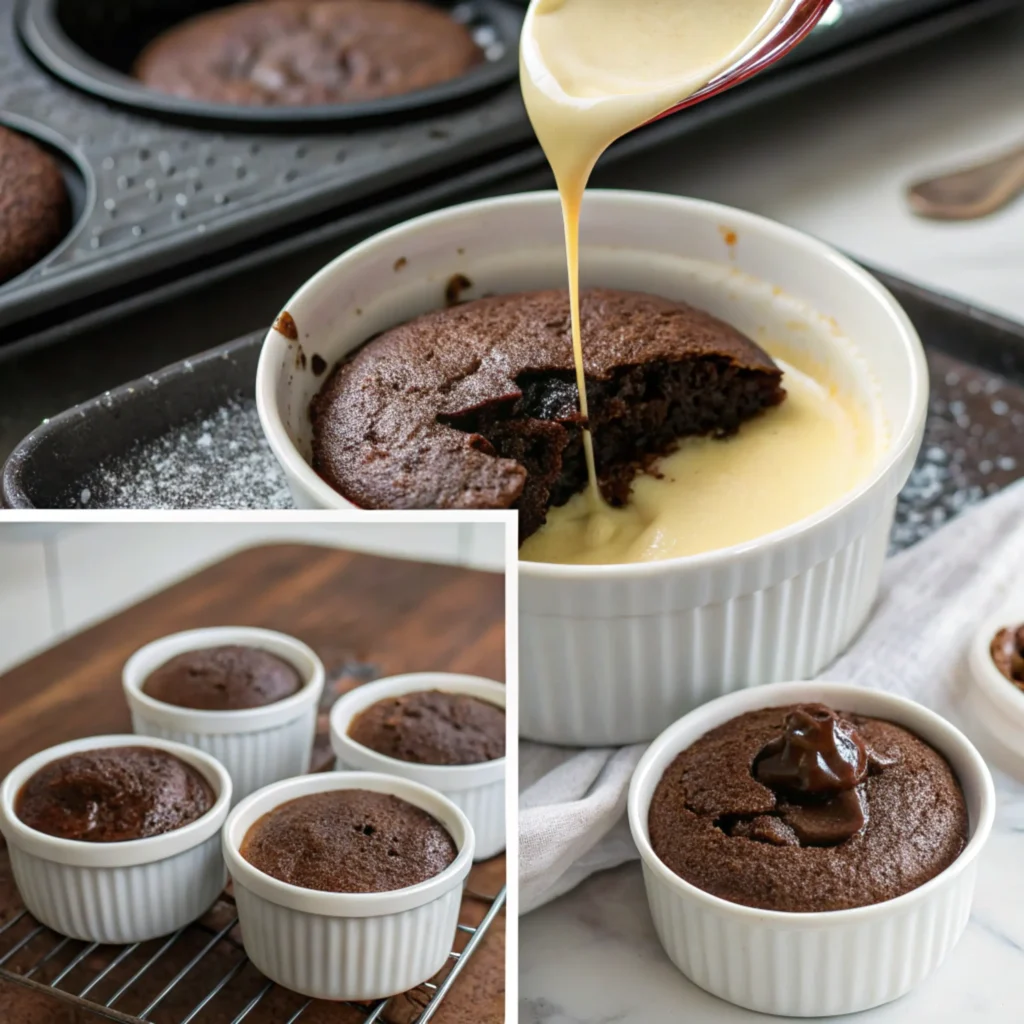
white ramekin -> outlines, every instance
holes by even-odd
[[[410,780],[372,773],[338,772],[312,775],[273,784],[249,796],[232,811],[223,831],[223,853],[231,875],[246,954],[265,976],[287,988],[313,998],[332,1000],[368,1000],[387,997],[422,984],[440,970],[450,953],[457,926],[464,882],[472,866],[474,842],[472,826],[461,810],[443,796]],[[459,853],[445,871],[413,887],[382,893],[324,893],[281,882],[249,864],[238,851],[251,825],[278,805],[306,795],[342,789],[359,789],[392,794],[432,814],[450,832]]]
[[[360,745],[348,735],[349,724],[359,713],[380,700],[418,691],[435,690],[466,694],[505,708],[507,691],[502,684],[483,678],[447,673],[415,673],[382,679],[359,687],[339,699],[333,706],[330,716],[331,743],[340,769],[381,772],[418,782],[443,794],[465,813],[475,831],[476,860],[488,859],[502,852],[506,844],[505,777],[505,757],[476,764],[445,766],[417,764],[392,758]]]
[[[140,735],[160,737],[189,745],[215,756],[227,769],[233,781],[235,802],[267,784],[308,772],[315,737],[317,714],[325,679],[324,666],[310,647],[295,638],[270,630],[248,627],[215,627],[182,632],[158,639],[138,650],[123,666],[123,687],[131,712],[133,730]],[[203,711],[171,705],[148,696],[141,689],[149,675],[172,658],[186,652],[224,645],[237,645],[264,649],[293,665],[302,676],[303,686],[298,692],[278,702],[255,708],[227,711]]]
[[[631,832],[639,850],[651,913],[660,940],[672,962],[694,983],[722,999],[756,1011],[787,1016],[826,1016],[858,1012],[899,998],[935,971],[962,935],[970,914],[978,857],[988,839],[994,819],[995,796],[992,778],[983,758],[964,735],[940,716],[904,698],[847,684],[820,682],[776,684],[723,696],[690,713],[661,734],[642,757],[629,788],[628,813]],[[656,855],[649,840],[648,817],[653,792],[672,759],[711,729],[744,712],[806,701],[823,702],[833,707],[886,719],[907,727],[947,757],[962,786],[969,811],[970,839],[960,858],[931,881],[895,899],[875,905],[833,912],[789,913],[754,909],[725,901],[698,888],[671,872]]]
[[[836,383],[865,401],[887,442],[868,478],[846,496],[812,517],[749,543],[701,555],[638,565],[596,566],[520,565],[520,734],[531,739],[570,745],[606,745],[651,740],[667,722],[725,691],[816,674],[840,653],[863,624],[876,594],[898,494],[913,465],[926,422],[928,375],[922,347],[910,321],[889,293],[870,275],[818,240],[758,216],[706,202],[656,194],[592,190],[585,199],[582,225],[583,283],[658,292],[709,309],[758,340],[780,343],[835,373]],[[257,402],[263,428],[299,507],[352,508],[309,466],[312,428],[307,408],[325,379],[313,372],[316,354],[330,366],[379,331],[442,304],[446,282],[461,272],[474,283],[465,296],[565,285],[564,241],[557,195],[547,192],[484,200],[421,217],[377,235],[343,254],[312,278],[286,305],[299,331],[296,342],[271,329],[265,342],[257,373]]]
[[[0,829],[8,845],[15,882],[28,911],[41,923],[61,934],[87,942],[118,944],[141,942],[173,932],[201,916],[219,898],[227,879],[219,836],[230,807],[232,787],[228,772],[213,757],[182,744],[132,735],[88,737],[54,746],[25,760],[9,773],[0,786]],[[73,753],[122,746],[146,746],[168,751],[198,769],[214,789],[216,801],[208,813],[182,828],[160,835],[125,842],[95,843],[53,837],[24,825],[15,814],[15,801],[23,785],[38,770],[56,759]]]
[[[998,745],[999,766],[1019,778],[1024,778],[1024,693],[1000,672],[991,657],[990,646],[996,634],[1003,628],[1017,628],[1024,620],[1024,602],[1017,602],[981,623],[974,636],[967,655],[970,678],[967,692],[969,707],[974,719]]]

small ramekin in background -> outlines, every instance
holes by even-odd
[[[1003,628],[1017,629],[1024,621],[1024,602],[1018,601],[985,621],[978,628],[972,640],[967,657],[970,677],[967,692],[969,710],[975,722],[987,735],[978,737],[979,742],[994,741],[999,749],[994,754],[1000,767],[1017,777],[1024,779],[1024,693],[1000,672],[992,659],[990,647],[995,635]]]
[[[414,763],[391,758],[359,744],[348,735],[349,725],[358,714],[379,700],[425,690],[438,690],[469,695],[506,708],[506,688],[498,682],[477,677],[445,673],[416,673],[387,678],[360,686],[338,700],[332,708],[330,718],[331,743],[340,769],[381,772],[402,777],[429,787],[443,794],[465,813],[473,828],[476,840],[476,860],[485,860],[502,852],[506,845],[505,792],[505,757],[475,764],[443,766]]]
[[[141,942],[176,931],[202,915],[219,898],[227,879],[219,835],[229,812],[233,788],[227,770],[209,755],[178,743],[130,735],[88,737],[58,745],[30,757],[11,771],[0,786],[0,829],[8,845],[15,882],[28,911],[41,923],[57,932],[81,941],[116,944]],[[22,787],[34,773],[52,761],[73,753],[124,746],[145,746],[167,751],[196,768],[209,782],[216,797],[213,807],[200,818],[179,829],[159,835],[121,842],[96,843],[53,837],[24,825],[15,813],[15,801]]]
[[[929,373],[915,328],[892,296],[868,273],[820,241],[757,215],[698,200],[640,192],[590,190],[583,204],[582,283],[656,293],[704,308],[790,360],[825,369],[830,383],[862,404],[881,442],[874,468],[852,492],[815,515],[751,542],[704,554],[642,564],[605,566],[520,563],[520,733],[530,739],[564,745],[617,745],[651,740],[670,721],[723,692],[788,679],[813,677],[843,650],[866,620],[879,584],[898,493],[910,473],[924,432]],[[273,329],[267,335],[257,373],[257,402],[263,429],[300,508],[353,508],[312,469],[310,403],[327,378],[315,370],[332,366],[378,332],[444,304],[445,285],[458,274],[472,282],[463,297],[565,286],[564,235],[557,193],[543,192],[476,201],[408,221],[352,247],[309,280],[287,303],[306,353],[321,356],[298,366],[294,341]]]
[[[995,809],[994,781],[981,755],[961,732],[936,714],[907,699],[846,684],[811,682],[775,684],[723,696],[693,711],[664,731],[644,754],[633,776],[628,799],[629,824],[640,854],[651,914],[660,940],[671,961],[696,985],[727,1001],[760,1012],[786,1016],[827,1016],[858,1012],[898,999],[934,972],[959,940],[968,920],[973,897],[978,858],[991,832]],[[945,756],[963,787],[969,815],[970,840],[958,859],[928,883],[892,900],[858,908],[828,912],[792,913],[756,909],[733,903],[703,891],[669,870],[652,849],[648,827],[649,807],[658,782],[673,759],[710,730],[749,710],[817,701],[835,708],[890,720],[909,729]]]
[[[469,820],[451,801],[424,786],[398,777],[356,772],[339,772],[310,775],[270,785],[242,801],[231,813],[223,831],[223,854],[232,878],[245,951],[255,966],[271,980],[303,995],[328,1000],[373,1000],[406,991],[428,980],[442,968],[450,952],[458,923],[463,885],[473,863],[474,836]],[[441,873],[415,886],[383,893],[325,893],[279,881],[249,864],[238,852],[251,825],[276,807],[301,796],[341,789],[359,789],[392,794],[430,813],[448,830],[459,852],[455,860]]]
[[[320,698],[324,687],[325,673],[321,661],[309,646],[283,633],[251,627],[214,627],[181,632],[151,642],[132,655],[123,669],[123,688],[131,711],[133,730],[140,735],[160,737],[189,745],[212,755],[226,767],[233,781],[235,803],[265,785],[309,771]],[[304,683],[299,691],[282,700],[256,708],[224,711],[197,710],[169,704],[150,697],[141,690],[144,682],[155,670],[175,656],[192,651],[226,645],[236,645],[266,650],[295,666]]]

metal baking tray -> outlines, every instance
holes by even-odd
[[[290,500],[283,477],[261,433],[255,409],[254,380],[263,331],[174,365],[70,410],[44,424],[18,447],[4,468],[0,498],[10,508],[289,508]],[[1024,326],[883,273],[875,272],[903,305],[922,336],[929,357],[932,391],[926,437],[918,463],[901,497],[892,539],[894,550],[915,543],[957,513],[1024,475]]]
[[[345,236],[353,220],[363,220],[410,194],[429,195],[432,206],[460,197],[468,168],[480,187],[543,164],[514,81],[498,85],[509,72],[510,25],[519,23],[524,4],[510,0],[440,0],[500,39],[494,62],[461,96],[436,96],[425,106],[410,98],[401,111],[369,111],[355,123],[333,116],[276,114],[264,126],[238,112],[171,109],[139,111],[128,97],[102,91],[101,72],[53,27],[62,10],[83,10],[82,0],[0,0],[0,121],[36,137],[60,153],[77,204],[75,225],[62,243],[34,267],[0,287],[0,358],[70,337],[82,329],[245,268],[299,251],[314,239]],[[892,54],[1022,4],[1022,0],[839,0],[826,22],[780,66],[733,91],[636,134],[624,153],[679,135],[747,107]],[[117,0],[118,11],[152,10],[154,0]],[[175,9],[219,6],[225,1],[173,0]],[[108,89],[130,89],[115,68]],[[114,0],[91,0],[89,8],[108,9]]]

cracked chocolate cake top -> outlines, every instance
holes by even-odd
[[[422,315],[371,340],[336,368],[313,403],[313,466],[329,484],[358,506],[369,508],[518,508],[523,538],[542,525],[548,507],[566,502],[586,480],[571,342],[568,296],[564,289],[490,297]],[[582,293],[581,318],[593,433],[601,488],[613,505],[626,503],[633,477],[654,457],[669,452],[680,437],[698,434],[728,435],[745,420],[784,398],[780,370],[755,343],[727,324],[689,305],[648,294],[589,288]]]
[[[354,718],[348,729],[349,736],[357,742],[377,752],[402,761],[436,765],[465,765],[493,760],[505,756],[506,715],[501,707],[467,694],[434,690],[410,693],[377,701]]]
[[[962,789],[946,759],[912,732],[893,723],[811,704],[759,710],[739,716],[707,733],[674,759],[657,785],[649,810],[650,841],[656,854],[676,874],[707,892],[736,903],[762,909],[797,912],[830,911],[878,903],[909,892],[939,874],[959,856],[968,841],[968,817]]]
[[[200,14],[161,34],[142,51],[135,64],[134,75],[149,88],[190,99],[251,106],[291,106],[366,101],[408,93],[454,79],[484,59],[466,26],[457,23],[448,12],[418,0],[262,0],[234,5]]]

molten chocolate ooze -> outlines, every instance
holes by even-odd
[[[800,705],[786,716],[783,733],[765,745],[754,760],[753,773],[758,781],[774,791],[778,799],[777,810],[783,822],[793,830],[802,845],[819,846],[837,845],[858,833],[867,822],[867,803],[863,785],[868,775],[873,756],[852,724],[823,704]]]

